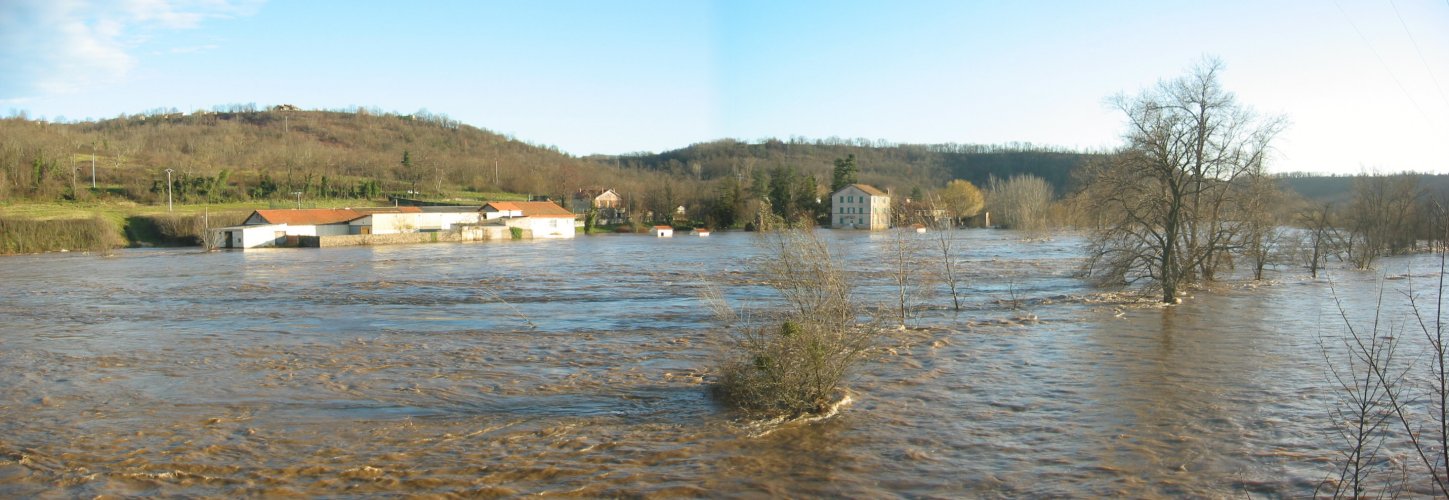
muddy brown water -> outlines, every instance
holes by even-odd
[[[1177,307],[1141,306],[1107,298],[1075,277],[1081,240],[1066,234],[1041,239],[1010,231],[960,231],[958,247],[967,269],[964,311],[951,311],[942,293],[918,296],[911,329],[892,332],[879,358],[850,380],[854,402],[833,418],[815,422],[755,423],[742,421],[707,397],[706,383],[726,341],[699,297],[707,279],[735,303],[768,308],[772,296],[747,264],[758,252],[749,233],[717,233],[707,238],[610,235],[551,241],[202,253],[187,249],[121,251],[109,256],[56,254],[0,258],[0,496],[177,495],[181,496],[426,494],[628,496],[1073,497],[1306,496],[1332,472],[1340,445],[1328,419],[1335,401],[1317,338],[1341,330],[1329,282],[1284,269],[1272,284],[1200,291]],[[1335,270],[1334,287],[1355,319],[1370,318],[1384,273],[1387,304],[1410,286],[1431,290],[1435,261],[1422,256],[1383,260],[1377,274]],[[875,259],[889,247],[887,235],[823,231],[855,270],[862,302],[887,305],[894,294]]]

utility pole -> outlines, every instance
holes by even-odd
[[[96,156],[94,146],[92,146],[93,151],[91,155],[91,178],[92,184],[91,188],[94,189],[96,188],[96,165],[95,167]]]
[[[499,173],[499,162],[497,157],[495,157],[495,180],[494,184],[495,188],[498,188],[499,176],[498,171]]]
[[[301,209],[300,201],[300,197],[303,193],[300,191],[295,191],[291,193],[296,197],[296,207],[297,209]]]
[[[173,210],[172,187],[172,174],[175,170],[169,168],[165,170],[167,177],[168,206],[168,212],[171,212]]]

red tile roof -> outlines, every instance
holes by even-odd
[[[414,207],[383,207],[373,208],[313,209],[272,209],[256,210],[248,220],[259,218],[266,223],[273,224],[304,225],[318,225],[344,223],[375,213],[421,213],[421,209]]]
[[[402,206],[400,207],[375,207],[353,208],[350,209],[366,215],[366,214],[381,213],[423,213],[424,211],[422,207],[410,206]]]
[[[499,211],[521,211],[524,217],[535,217],[574,218],[575,214],[555,203],[546,201],[536,202],[512,201],[514,202],[491,202],[485,205],[484,209],[490,206]]]
[[[864,184],[857,183],[851,185],[865,192],[869,195],[874,196],[886,196],[888,194],[872,186]]]

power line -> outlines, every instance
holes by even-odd
[[[1423,54],[1421,49],[1402,16],[1394,1],[1389,0],[1389,2],[1416,51],[1416,52],[1440,95],[1447,105],[1449,102],[1449,96],[1446,95],[1435,74],[1432,68]],[[1445,1],[1449,4],[1449,0]]]
[[[1368,49],[1380,63],[1385,71],[1400,89],[1416,110],[1431,128],[1435,127],[1435,123],[1404,85],[1400,79],[1395,75],[1391,68],[1383,58],[1349,15],[1342,7],[1338,0],[1334,0],[1335,5]]]

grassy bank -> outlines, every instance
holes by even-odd
[[[282,202],[260,203],[255,202],[202,205],[175,205],[170,212],[166,206],[142,205],[125,201],[78,203],[0,203],[0,255],[75,250],[99,250],[131,246],[166,245],[176,246],[197,245],[205,227],[220,227],[240,224],[253,210],[271,208],[294,208],[296,204]],[[326,208],[372,206],[377,204],[352,200],[321,200],[316,202],[303,202],[304,208]]]
[[[16,254],[55,251],[100,251],[125,245],[125,240],[112,222],[100,216],[72,219],[37,220],[0,216],[0,254]]]

